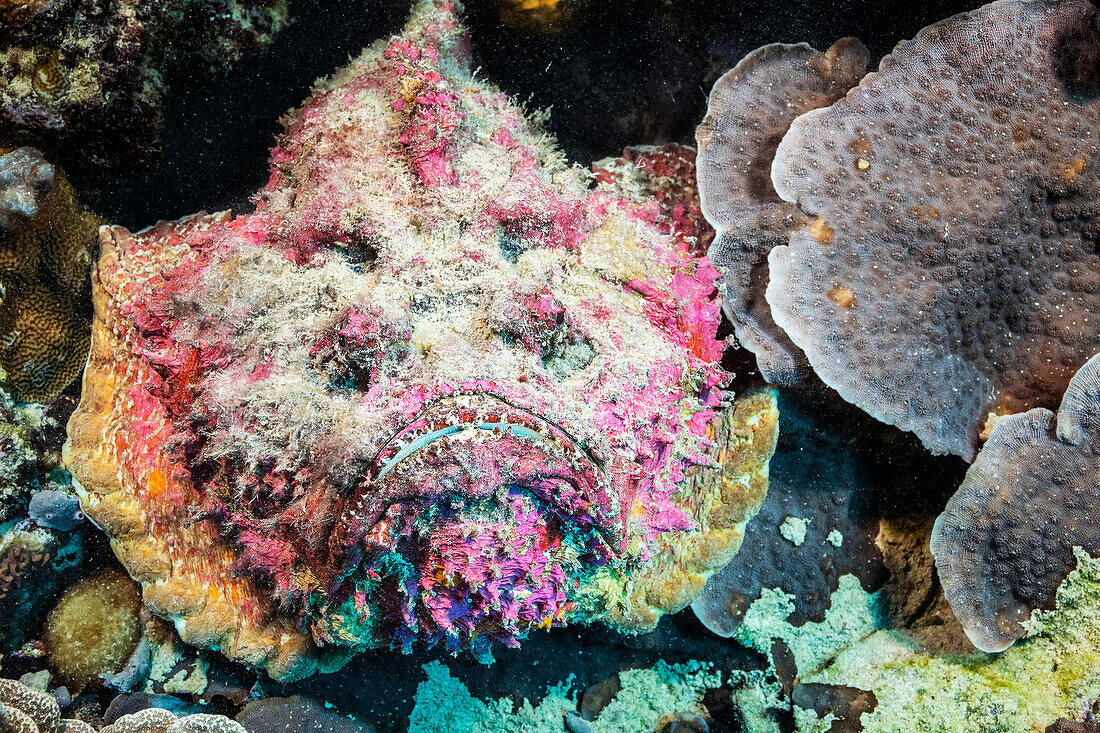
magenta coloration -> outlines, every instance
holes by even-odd
[[[95,280],[96,334],[82,405],[71,426],[67,461],[80,483],[85,510],[108,531],[155,612],[173,618],[185,641],[212,646],[281,678],[301,676],[363,648],[437,643],[486,655],[494,638],[510,645],[534,628],[602,618],[625,630],[650,629],[661,613],[678,610],[737,549],[743,526],[760,505],[775,434],[774,401],[766,394],[732,409],[719,362],[717,272],[699,252],[683,203],[626,194],[627,160],[590,190],[591,173],[566,164],[547,137],[497,89],[471,76],[467,40],[449,2],[421,2],[403,35],[374,45],[291,115],[272,157],[272,172],[253,216],[201,215],[138,232],[105,229]]]

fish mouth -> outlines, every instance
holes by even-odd
[[[456,394],[433,402],[381,448],[354,492],[346,498],[329,544],[336,565],[328,595],[338,603],[357,594],[366,597],[360,605],[380,609],[390,639],[412,638],[466,647],[473,636],[510,640],[529,629],[560,622],[571,608],[571,589],[591,569],[613,563],[619,555],[623,530],[618,499],[602,463],[558,424],[490,393]],[[392,568],[405,568],[396,577]]]
[[[343,578],[362,560],[355,548],[366,552],[391,545],[390,536],[415,513],[435,504],[452,506],[518,492],[531,494],[545,510],[563,521],[592,526],[611,547],[617,547],[623,531],[619,503],[601,462],[583,444],[555,422],[486,391],[452,395],[434,401],[385,443],[371,462],[362,480],[345,502],[330,544],[334,554],[346,553]]]

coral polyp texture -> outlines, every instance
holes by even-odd
[[[101,220],[81,208],[66,177],[35,148],[21,147],[0,154],[0,386],[23,400],[45,402],[55,397],[76,378],[87,354],[91,313],[86,305],[91,258]]]
[[[29,142],[49,149],[76,179],[93,181],[105,171],[131,173],[151,165],[160,151],[161,105],[166,89],[164,70],[182,58],[195,57],[212,66],[222,66],[253,50],[266,47],[287,22],[287,0],[117,0],[109,3],[98,0],[0,0],[0,140]]]
[[[1035,608],[1052,609],[1058,587],[1076,563],[1074,548],[1079,547],[1092,554],[1100,554],[1100,525],[1091,518],[1100,496],[1100,356],[1094,356],[1073,376],[1057,414],[1042,407],[998,420],[963,483],[937,521],[931,544],[945,594],[975,646],[986,651],[1002,651],[1024,634],[1023,623]]]
[[[811,371],[804,355],[775,324],[764,295],[768,280],[768,254],[772,248],[787,243],[791,229],[800,222],[797,206],[781,199],[772,186],[770,174],[775,151],[796,116],[833,103],[859,82],[867,70],[868,52],[855,38],[844,38],[822,53],[805,44],[771,44],[753,51],[716,82],[709,97],[707,114],[697,129],[699,190],[706,219],[718,232],[709,257],[723,274],[724,308],[742,345],[754,353],[764,379],[776,384],[793,385],[804,381]]]
[[[773,394],[762,390],[733,400],[719,362],[717,273],[658,197],[626,196],[630,160],[590,189],[591,173],[565,163],[550,141],[500,90],[472,76],[467,39],[450,2],[420,2],[402,34],[375,44],[288,116],[254,215],[202,214],[132,233],[118,227],[101,230],[101,254],[93,279],[96,319],[81,405],[70,422],[66,457],[88,515],[105,530],[154,612],[174,620],[182,638],[288,679],[340,664],[354,650],[439,643],[486,656],[494,639],[511,644],[534,628],[601,619],[626,632],[651,629],[660,615],[687,606],[711,573],[729,561],[764,496],[778,418]]]
[[[1056,405],[1071,376],[1100,346],[1095,314],[1100,308],[1100,143],[1100,75],[1097,71],[1100,37],[1096,8],[1085,0],[1001,0],[924,28],[913,40],[903,42],[843,100],[797,118],[778,147],[772,170],[775,191],[809,217],[785,245],[771,250],[766,297],[776,323],[806,354],[816,374],[847,399],[879,419],[916,433],[930,450],[971,459],[987,416]]]

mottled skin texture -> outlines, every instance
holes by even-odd
[[[89,268],[101,219],[85,211],[76,200],[75,193],[63,174],[35,148],[22,147],[0,153],[0,373],[0,386],[22,400],[48,403],[75,379],[87,355],[90,317],[86,303],[89,293]]]
[[[1021,625],[1035,608],[1052,609],[1058,587],[1076,563],[1073,547],[1078,546],[1093,555],[1100,554],[1100,526],[1095,517],[1100,491],[1100,357],[1093,357],[1072,378],[1057,414],[1042,407],[1000,419],[935,526],[931,546],[947,598],[975,646],[985,651],[1002,651],[1025,633]]]
[[[48,149],[79,182],[100,185],[96,178],[107,173],[133,173],[149,166],[159,154],[161,127],[160,103],[166,91],[163,73],[172,62],[195,57],[212,66],[221,66],[268,44],[287,21],[287,0],[63,0],[16,2],[0,0],[0,142],[24,142]]]
[[[769,44],[753,51],[716,82],[709,97],[707,114],[695,132],[699,150],[698,178],[703,211],[718,235],[710,251],[710,258],[723,274],[723,308],[734,325],[738,341],[756,355],[760,371],[768,382],[789,386],[804,382],[811,374],[806,358],[774,322],[764,295],[768,280],[768,253],[775,247],[787,243],[791,229],[803,222],[797,206],[781,199],[772,186],[770,174],[775,151],[794,119],[805,112],[832,104],[854,86],[866,72],[869,52],[855,38],[844,38],[822,53],[805,44]]]
[[[1100,228],[1100,83],[1095,62],[1100,54],[1096,9],[1086,0],[1050,2],[1000,1],[932,25],[899,46],[842,101],[798,118],[779,146],[771,173],[776,192],[811,218],[785,245],[771,250],[766,297],[778,325],[806,353],[815,372],[846,399],[884,421],[916,433],[930,450],[973,459],[980,431],[990,412],[1002,414],[1056,404],[1074,371],[1100,347],[1100,258],[1096,251]]]
[[[97,317],[81,407],[70,423],[66,462],[80,483],[85,510],[109,535],[153,611],[174,620],[183,638],[288,679],[339,663],[357,649],[439,643],[485,655],[494,638],[512,645],[532,628],[601,618],[626,631],[650,629],[661,614],[681,609],[736,550],[745,524],[762,502],[778,416],[771,393],[758,392],[729,407],[718,326],[717,274],[677,223],[677,209],[637,192],[638,163],[624,160],[590,191],[590,173],[567,166],[544,135],[498,90],[471,76],[467,43],[451,3],[422,2],[402,35],[375,44],[289,116],[272,158],[272,176],[252,216],[200,215],[133,234],[117,227],[104,231],[93,285]]]

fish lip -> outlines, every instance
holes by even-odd
[[[581,440],[574,437],[558,423],[531,410],[521,407],[494,393],[485,391],[469,391],[438,398],[423,408],[416,417],[387,440],[372,458],[370,474],[373,481],[381,478],[403,460],[435,440],[468,428],[492,430],[499,426],[519,428],[525,436],[549,441],[566,447],[568,452],[575,452],[597,472],[602,473],[604,464],[586,448]],[[432,413],[443,412],[452,405],[471,419],[458,422],[435,423],[430,431],[418,431],[417,423],[428,419]],[[502,422],[491,414],[478,416],[478,410],[493,409],[508,411],[522,422]],[[431,440],[412,446],[399,442],[404,435],[419,432],[423,437],[432,436]],[[419,438],[409,442],[419,443]]]
[[[382,481],[403,462],[439,441],[466,431],[500,432],[502,438],[509,434],[532,440],[549,455],[565,459],[575,470],[565,475],[546,475],[542,478],[563,480],[574,485],[590,507],[600,510],[594,518],[597,525],[613,526],[618,514],[617,504],[608,492],[604,463],[591,453],[581,440],[577,439],[558,423],[532,410],[521,407],[494,392],[479,390],[459,392],[439,398],[422,408],[415,418],[391,436],[370,461],[366,483],[373,484]],[[575,516],[578,512],[535,486],[518,482],[513,485],[528,489],[542,500],[566,516]],[[438,499],[448,493],[442,491],[419,494],[413,497],[395,496],[391,500],[414,499],[421,501]],[[576,480],[587,474],[591,476],[591,487],[577,486]]]
[[[497,394],[481,390],[461,392],[438,398],[421,409],[417,416],[392,435],[370,461],[362,480],[346,501],[330,545],[337,556],[344,555],[343,571],[337,576],[344,579],[358,566],[368,548],[362,545],[379,529],[375,523],[396,529],[390,514],[403,515],[408,508],[427,505],[448,495],[449,491],[430,490],[412,494],[405,492],[383,496],[386,481],[403,461],[416,456],[431,445],[468,430],[501,431],[501,438],[509,433],[531,440],[547,455],[561,459],[573,469],[564,475],[542,475],[543,479],[566,482],[575,489],[576,506],[571,506],[545,484],[537,482],[509,482],[505,484],[530,492],[563,520],[586,518],[614,555],[619,546],[623,529],[619,502],[610,490],[611,484],[604,464],[559,424],[531,410],[517,406]]]

